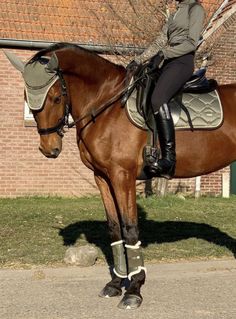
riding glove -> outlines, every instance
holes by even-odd
[[[149,64],[150,69],[157,69],[163,61],[164,59],[164,55],[162,51],[158,51],[158,53],[151,58]]]
[[[138,68],[139,64],[134,60],[132,60],[127,66],[126,68],[128,70],[126,71],[133,72]]]

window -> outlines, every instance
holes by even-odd
[[[36,126],[36,122],[35,121],[32,113],[28,106],[27,102],[25,100],[24,107],[24,125],[27,127]]]
[[[29,107],[28,106],[27,102],[25,100],[24,109],[24,118],[25,126],[36,126],[36,122],[35,121],[32,113]],[[70,114],[69,117],[69,123],[72,123],[73,121],[73,120]]]
[[[34,121],[34,118],[32,113],[28,106],[27,102],[25,100],[24,109],[24,119],[25,121],[29,120],[32,121],[30,120]]]

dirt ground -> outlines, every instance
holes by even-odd
[[[36,268],[29,270],[0,270],[0,319],[7,319],[104,319],[109,318],[116,319],[140,318],[149,319],[236,319],[236,260],[230,260],[210,261],[147,265],[147,280],[142,290],[144,300],[142,306],[136,310],[121,310],[117,308],[120,298],[102,299],[97,296],[99,292],[110,279],[109,271],[106,266],[95,266],[87,268],[72,267],[62,268]]]

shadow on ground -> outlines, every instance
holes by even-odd
[[[232,251],[236,260],[236,239],[223,232],[219,229],[210,225],[203,223],[176,221],[169,221],[159,222],[147,219],[147,214],[142,207],[138,205],[139,220],[140,238],[143,247],[146,247],[150,244],[158,244],[174,242],[186,239],[193,238],[202,239],[220,246],[223,246]],[[108,234],[108,230],[106,222],[100,221],[83,221],[74,223],[67,226],[59,231],[59,235],[63,237],[64,243],[65,246],[74,245],[81,235],[85,236],[86,240],[91,244],[95,245],[102,250],[108,264],[112,264],[112,258],[110,246],[110,239]]]

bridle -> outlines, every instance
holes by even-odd
[[[62,71],[59,69],[58,69],[56,74],[59,78],[60,83],[61,87],[61,96],[65,98],[67,100],[65,101],[64,116],[59,119],[58,124],[52,127],[46,128],[37,128],[39,134],[42,135],[46,135],[54,133],[56,133],[60,136],[63,137],[64,135],[64,126],[66,126],[70,127],[69,120],[69,115],[71,107],[70,102],[69,96],[67,92],[67,89],[65,79],[64,79]],[[43,107],[41,110],[42,111]]]

